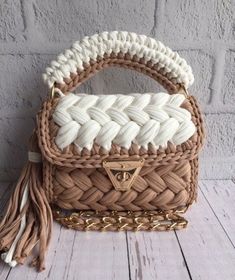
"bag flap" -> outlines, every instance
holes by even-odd
[[[111,95],[95,95],[75,94],[71,93],[65,96],[46,100],[37,116],[38,138],[42,154],[48,161],[55,165],[80,168],[94,168],[102,167],[103,160],[135,160],[141,158],[145,159],[145,166],[154,166],[178,163],[185,160],[191,160],[197,155],[202,143],[204,135],[201,116],[195,99],[191,96],[186,97],[180,93],[171,95],[164,93],[151,94]]]

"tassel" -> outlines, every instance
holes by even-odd
[[[23,169],[14,192],[11,197],[5,214],[0,224],[0,250],[5,252],[1,254],[1,259],[14,268],[18,264],[23,264],[36,245],[38,245],[38,256],[33,260],[32,264],[38,267],[39,272],[45,269],[45,256],[51,237],[53,219],[51,209],[42,185],[42,169],[40,149],[39,150],[36,133],[35,131],[30,139],[29,151],[28,155],[29,161]]]

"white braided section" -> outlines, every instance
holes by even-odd
[[[113,143],[128,149],[132,143],[136,143],[146,149],[149,143],[158,148],[159,146],[166,147],[168,140],[174,144],[178,145],[188,140],[194,133],[196,129],[192,121],[190,112],[180,107],[185,99],[184,95],[180,94],[171,95],[164,93],[150,94],[152,93],[125,95],[97,95],[73,94],[71,93],[61,98],[53,114],[53,118],[56,124],[60,126],[59,130],[55,139],[57,146],[62,149],[73,143],[77,145],[80,149],[86,148],[90,150],[95,142],[109,151]]]
[[[128,53],[132,56],[136,55],[140,58],[144,58],[145,62],[151,61],[154,64],[158,64],[159,69],[164,68],[164,73],[167,74],[170,79],[175,79],[171,82],[183,84],[187,88],[193,84],[194,79],[191,68],[184,59],[179,56],[177,52],[174,52],[159,41],[144,35],[138,35],[134,33],[123,31],[115,31],[111,32],[104,32],[100,34],[96,34],[90,37],[85,37],[82,41],[78,41],[74,43],[71,49],[67,49],[64,53],[59,55],[56,61],[52,61],[50,67],[46,68],[46,73],[42,75],[44,80],[51,88],[55,82],[64,84],[63,78],[70,78],[70,73],[77,73],[77,70],[83,71],[84,69],[83,63],[89,63],[91,59],[96,61],[98,56],[103,58],[105,54],[111,54],[113,51],[116,55],[120,52],[125,54]]]

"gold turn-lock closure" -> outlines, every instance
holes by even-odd
[[[103,166],[107,173],[114,187],[117,191],[126,191],[130,190],[130,189],[144,164],[144,159],[141,159],[137,160],[125,160],[121,161],[117,160],[108,161],[104,160],[103,162]]]

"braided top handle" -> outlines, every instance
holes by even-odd
[[[162,44],[161,42],[147,36],[123,31],[115,31],[111,32],[104,32],[100,34],[96,34],[90,37],[86,37],[81,41],[75,42],[71,48],[58,56],[56,61],[52,61],[50,67],[46,68],[46,73],[43,74],[43,78],[50,88],[54,86],[59,89],[64,93],[74,89],[84,81],[89,78],[102,69],[111,66],[120,66],[126,68],[132,69],[150,76],[157,81],[168,91],[172,93],[177,93],[182,88],[186,89],[193,83],[194,79],[191,67],[178,54]]]

